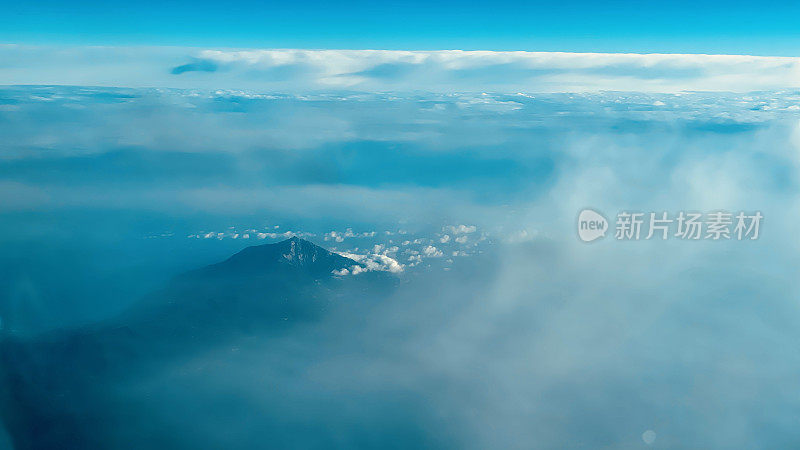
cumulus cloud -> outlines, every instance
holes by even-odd
[[[364,265],[364,267],[356,266],[351,267],[349,273],[355,275],[364,271],[382,271],[394,273],[399,273],[404,271],[404,265],[400,263],[395,259],[385,254],[379,253],[360,254],[343,251],[338,253],[343,256],[354,260]],[[346,273],[341,273],[338,275],[346,275]]]
[[[507,243],[519,243],[529,241],[533,239],[537,234],[535,231],[531,232],[524,230],[520,230],[512,232],[503,237],[503,241]]]
[[[432,257],[436,258],[441,257],[443,256],[443,252],[434,246],[426,246],[423,250],[423,255],[427,257]]]
[[[288,231],[279,233],[267,231],[265,232],[252,229],[242,233],[232,229],[224,232],[209,231],[211,232],[202,231],[197,233],[189,234],[187,237],[191,239],[216,239],[220,240],[227,239],[251,239],[251,237],[258,240],[269,239],[287,239],[294,236],[302,237],[306,238],[315,236],[315,233]]]
[[[477,227],[473,225],[464,225],[462,224],[460,225],[449,226],[445,228],[449,230],[455,234],[467,234],[474,233],[477,229]]]

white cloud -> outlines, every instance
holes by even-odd
[[[249,96],[243,90],[294,92],[310,90],[337,90],[384,91],[423,90],[435,92],[581,92],[606,90],[652,92],[674,92],[690,90],[743,92],[759,90],[793,88],[800,86],[800,58],[735,55],[664,54],[616,54],[594,53],[460,51],[318,50],[284,49],[223,50],[171,47],[50,47],[2,45],[0,49],[0,84],[47,84],[104,86],[236,89]],[[473,99],[475,106],[511,111],[519,106],[515,102]]]
[[[535,230],[530,232],[524,229],[512,232],[507,235],[503,237],[503,241],[507,243],[516,243],[529,241],[536,237],[537,234]]]
[[[343,251],[338,253],[343,256],[351,259],[364,265],[366,267],[355,266],[350,269],[350,273],[354,275],[364,271],[384,271],[394,273],[399,273],[404,271],[404,265],[399,263],[397,260],[384,254],[359,254]]]
[[[432,257],[436,258],[441,257],[443,256],[443,252],[435,247],[436,246],[429,246],[431,245],[427,246],[423,249],[423,255],[427,257]]]
[[[476,226],[469,226],[461,224],[463,225],[450,226],[445,228],[456,234],[468,234],[473,233],[478,230]]]
[[[341,234],[336,231],[332,231],[328,233],[325,233],[324,238],[325,241],[328,241],[343,242],[345,237]]]

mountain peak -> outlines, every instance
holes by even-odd
[[[234,271],[245,274],[259,273],[264,274],[269,272],[282,271],[290,267],[316,277],[328,276],[335,271],[362,265],[356,261],[332,252],[307,240],[295,236],[280,242],[247,247],[224,261],[207,268],[216,271]]]
[[[282,256],[290,263],[294,265],[304,265],[314,263],[319,255],[333,255],[333,253],[309,241],[294,236],[286,240],[277,243],[272,245],[279,246]]]

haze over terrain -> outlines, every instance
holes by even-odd
[[[559,448],[565,447],[660,448],[793,447],[798,441],[797,351],[798,177],[800,146],[800,92],[789,87],[745,93],[675,92],[536,93],[503,90],[465,93],[359,93],[350,91],[270,93],[266,91],[58,86],[7,86],[0,89],[0,311],[6,355],[42,355],[8,370],[34,377],[29,370],[111,355],[108,368],[79,365],[55,389],[72,386],[94,416],[60,406],[54,420],[78,442],[114,449],[121,441],[178,448],[326,447]],[[304,305],[306,289],[328,289],[337,300],[303,320],[260,321],[235,301],[242,281],[208,277],[212,299],[194,290],[171,291],[180,275],[220,262],[251,246],[283,242],[294,235],[353,260],[291,282],[291,296],[256,286],[244,296],[262,305]],[[580,210],[590,206],[613,222],[618,211],[759,211],[765,216],[758,241],[615,240],[613,234],[589,245],[578,240],[575,221]],[[151,339],[119,338],[131,344],[84,352],[57,352],[66,337],[107,326],[164,307],[177,328],[200,322],[198,336]],[[273,274],[273,267],[256,258],[227,273],[248,280]],[[47,409],[49,397],[6,403],[3,417],[23,417],[18,408]],[[133,361],[140,372],[119,376],[128,353],[149,355]],[[158,76],[173,76],[171,58]],[[92,337],[73,346],[91,349]],[[191,310],[205,301],[215,308]]]

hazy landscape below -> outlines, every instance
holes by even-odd
[[[264,329],[251,324],[210,344],[182,343],[162,359],[144,360],[132,376],[104,375],[91,384],[85,408],[108,421],[96,428],[93,444],[115,449],[123,442],[179,448],[352,448],[603,448],[787,448],[800,442],[797,419],[800,413],[798,331],[798,171],[800,167],[800,92],[646,94],[613,92],[589,94],[360,94],[345,92],[270,96],[259,92],[30,86],[0,88],[0,313],[5,341],[36,346],[67,330],[100,328],[143,304],[157,304],[176,276],[219,262],[248,247],[300,237],[359,263],[324,270],[327,278],[347,284],[323,292],[337,299],[311,318]],[[614,240],[613,235],[589,244],[577,240],[576,214],[590,206],[613,220],[618,211],[759,211],[765,216],[758,241]],[[93,380],[93,369],[79,366],[67,371],[74,380]],[[376,273],[393,287],[373,290]],[[198,296],[187,289],[186,302]]]

